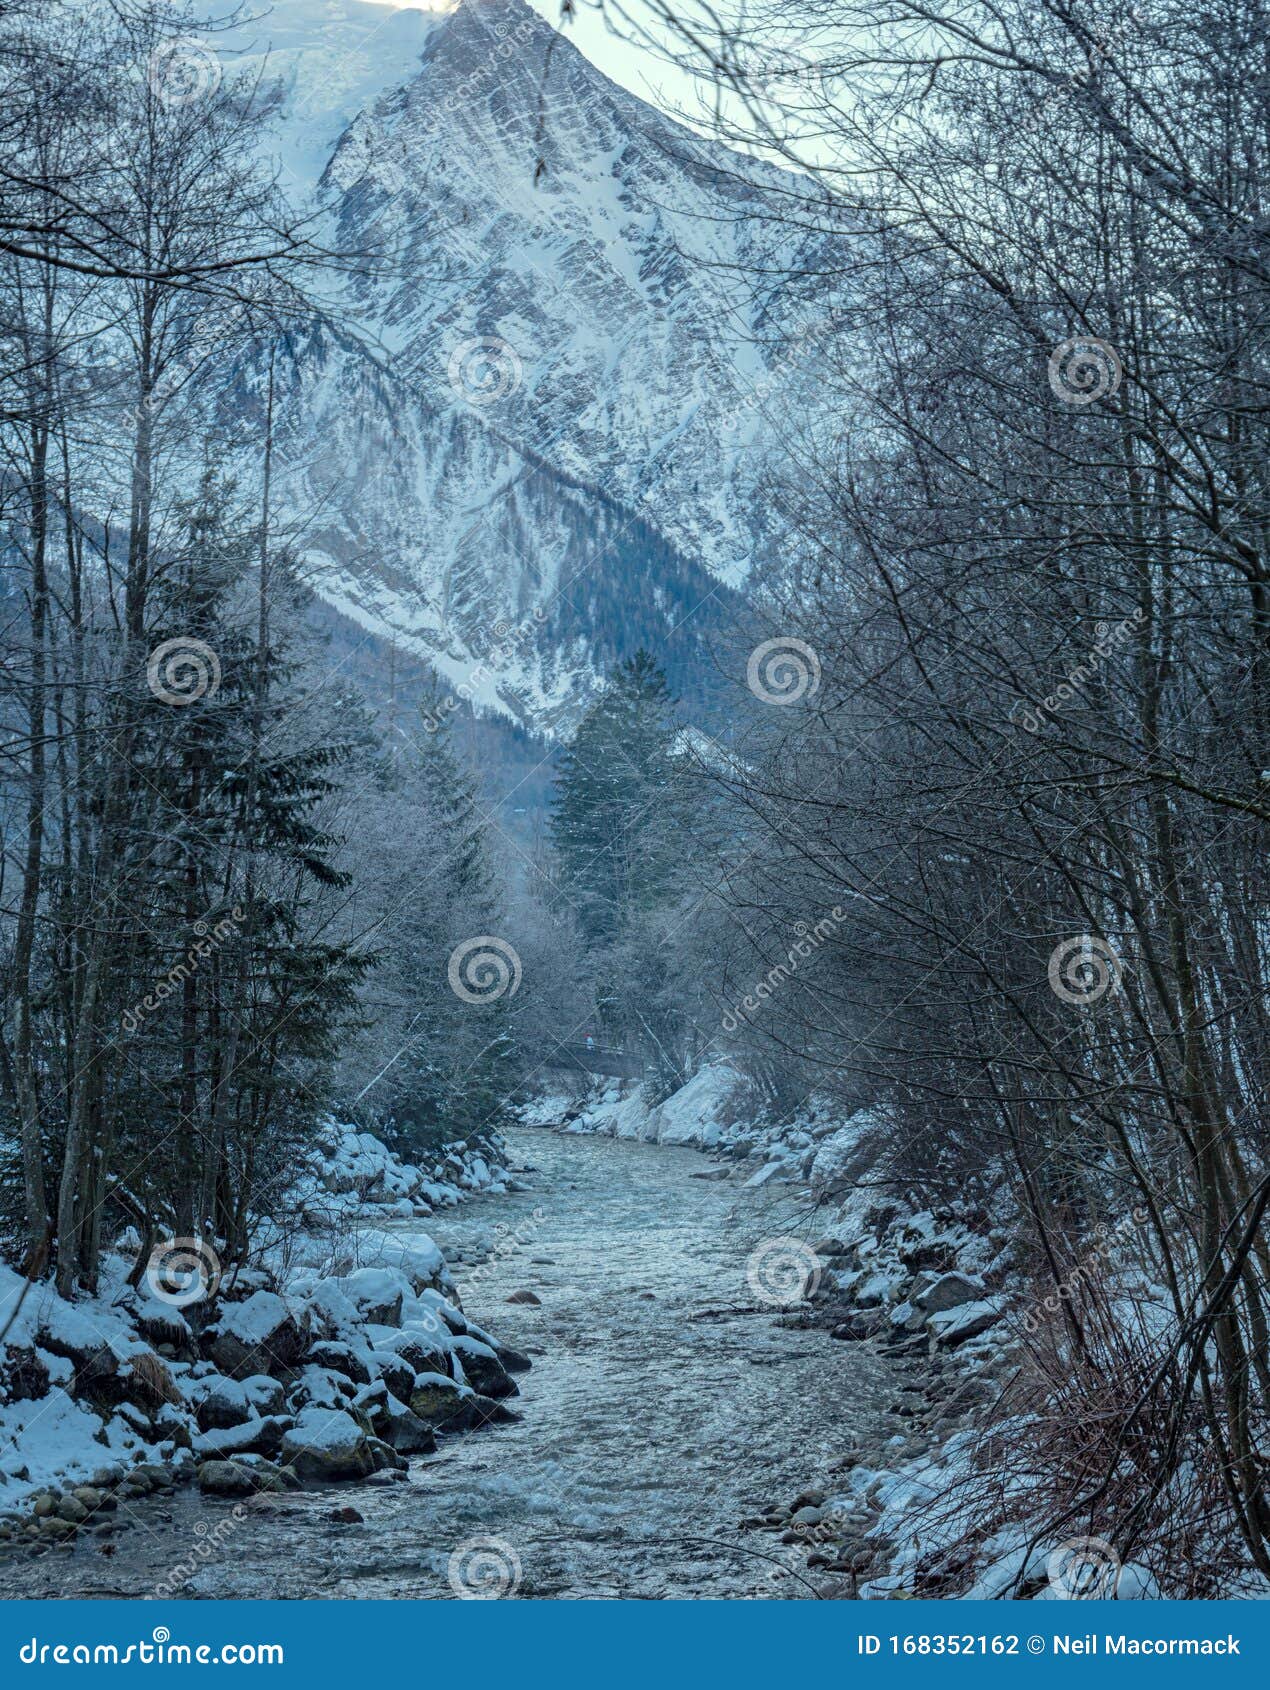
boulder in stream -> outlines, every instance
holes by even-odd
[[[520,1390],[492,1347],[470,1336],[455,1336],[452,1341],[452,1349],[462,1366],[465,1378],[479,1394],[497,1399],[518,1395]]]
[[[471,1387],[457,1383],[446,1375],[435,1373],[422,1373],[415,1378],[410,1401],[411,1411],[426,1425],[443,1430],[458,1430],[469,1424],[472,1418],[474,1393]]]
[[[282,1456],[301,1479],[321,1481],[364,1478],[376,1468],[376,1459],[365,1430],[348,1412],[308,1406],[301,1411],[294,1425],[283,1435]]]

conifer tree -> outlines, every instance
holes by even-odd
[[[584,717],[575,740],[562,757],[551,817],[551,834],[558,865],[557,892],[573,909],[592,954],[597,1019],[608,1037],[624,1048],[641,1050],[667,1087],[682,1077],[683,1019],[669,984],[676,923],[672,918],[686,891],[691,841],[687,759],[677,754],[676,708],[663,672],[646,650],[617,665],[603,694]]]
[[[611,945],[626,935],[633,922],[675,896],[686,799],[684,772],[675,757],[674,701],[661,668],[645,649],[615,668],[606,689],[584,718],[573,742],[562,757],[551,817],[551,837],[559,860],[559,889],[577,911],[585,935],[596,944]]]

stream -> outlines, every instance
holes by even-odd
[[[436,1454],[413,1458],[405,1481],[355,1484],[231,1504],[188,1491],[130,1506],[108,1547],[93,1538],[6,1568],[9,1596],[145,1597],[159,1593],[202,1598],[452,1598],[458,1589],[531,1598],[808,1597],[805,1548],[741,1529],[739,1521],[815,1481],[856,1436],[878,1434],[894,1380],[870,1346],[833,1344],[823,1330],[803,1329],[755,1299],[746,1264],[761,1241],[790,1233],[815,1241],[818,1222],[803,1193],[744,1190],[734,1178],[716,1179],[708,1158],[692,1150],[522,1129],[508,1135],[508,1158],[529,1190],[502,1196],[482,1195],[423,1224],[450,1257],[467,1315],[533,1358],[533,1371],[519,1375],[518,1422],[442,1439]],[[335,1523],[330,1514],[351,1505],[365,1523]],[[517,1289],[535,1292],[542,1305],[507,1302]],[[179,1590],[167,1582],[178,1565],[191,1569]]]

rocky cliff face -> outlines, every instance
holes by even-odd
[[[782,345],[784,305],[759,277],[772,271],[772,226],[760,217],[777,180],[767,167],[731,158],[612,84],[521,0],[465,0],[442,16],[297,0],[257,27],[253,43],[285,85],[280,147],[301,193],[307,173],[339,249],[366,254],[324,321],[291,338],[284,388],[286,499],[299,519],[318,592],[355,621],[422,657],[479,708],[496,709],[536,729],[567,728],[609,663],[644,642],[665,655],[677,685],[691,697],[708,665],[701,648],[770,540],[757,441],[807,373]]]

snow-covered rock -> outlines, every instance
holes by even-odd
[[[987,1331],[1001,1319],[1003,1310],[995,1301],[981,1300],[964,1304],[929,1315],[927,1325],[935,1338],[944,1348],[962,1343]]]
[[[982,1299],[986,1288],[980,1276],[951,1271],[940,1275],[928,1275],[930,1282],[915,1292],[914,1301],[919,1309],[930,1315],[942,1314]]]
[[[475,1394],[470,1386],[438,1373],[426,1372],[418,1375],[414,1382],[409,1405],[414,1415],[425,1425],[445,1429],[465,1423],[474,1406]]]
[[[432,1174],[404,1160],[377,1136],[329,1117],[320,1121],[302,1170],[290,1194],[293,1204],[316,1225],[330,1225],[340,1216],[371,1207],[400,1217],[423,1216],[461,1202],[465,1192],[505,1190],[508,1173],[497,1159],[498,1141],[492,1137],[471,1145],[458,1141],[443,1146]]]
[[[400,1326],[404,1298],[412,1292],[410,1281],[399,1270],[382,1267],[363,1267],[337,1281],[338,1288],[356,1308],[362,1320],[370,1324],[392,1327]]]
[[[864,1175],[878,1156],[881,1139],[885,1133],[885,1122],[876,1112],[857,1111],[842,1127],[834,1130],[817,1144],[808,1172],[808,1180],[814,1190],[828,1195],[845,1194],[847,1189]]]
[[[294,1367],[304,1352],[309,1336],[308,1320],[303,1310],[295,1311],[284,1298],[273,1292],[259,1290],[242,1302],[226,1304],[214,1328],[209,1330],[209,1355],[223,1373],[241,1379],[260,1374],[271,1374]]]
[[[282,1441],[282,1456],[302,1479],[326,1481],[362,1478],[375,1470],[375,1460],[365,1430],[344,1410],[311,1406],[301,1411],[294,1424],[285,1434]]]
[[[726,1063],[714,1063],[704,1067],[652,1112],[655,1139],[661,1143],[690,1145],[700,1148],[711,1148],[719,1143],[723,1130],[737,1119],[737,1095],[742,1083],[737,1073]]]
[[[522,1117],[526,1125],[559,1127],[566,1132],[689,1146],[706,1149],[719,1145],[725,1130],[737,1120],[740,1077],[728,1063],[708,1064],[660,1104],[648,1104],[642,1085],[616,1081],[607,1083],[580,1106],[560,1099],[539,1100],[526,1107]]]
[[[215,1494],[239,1495],[296,1484],[287,1462],[306,1480],[360,1477],[435,1447],[434,1427],[455,1432],[493,1418],[494,1398],[516,1393],[510,1370],[530,1364],[463,1317],[443,1254],[430,1236],[401,1222],[418,1214],[417,1202],[449,1206],[472,1190],[498,1191],[505,1176],[495,1142],[445,1145],[431,1174],[404,1162],[373,1136],[327,1121],[292,1193],[309,1228],[262,1240],[262,1265],[226,1275],[215,1303],[176,1307],[129,1283],[139,1242],[134,1234],[119,1241],[134,1254],[108,1253],[101,1263],[99,1294],[68,1303],[47,1282],[28,1285],[11,1269],[0,1271],[0,1512],[18,1507],[34,1488],[77,1484],[117,1456],[120,1483],[143,1495],[142,1470],[184,1474]],[[411,1409],[420,1375],[431,1388],[429,1424]],[[410,1215],[383,1229],[403,1193],[409,1193]],[[460,1382],[467,1371],[480,1389]],[[39,1541],[60,1537],[51,1527]]]

